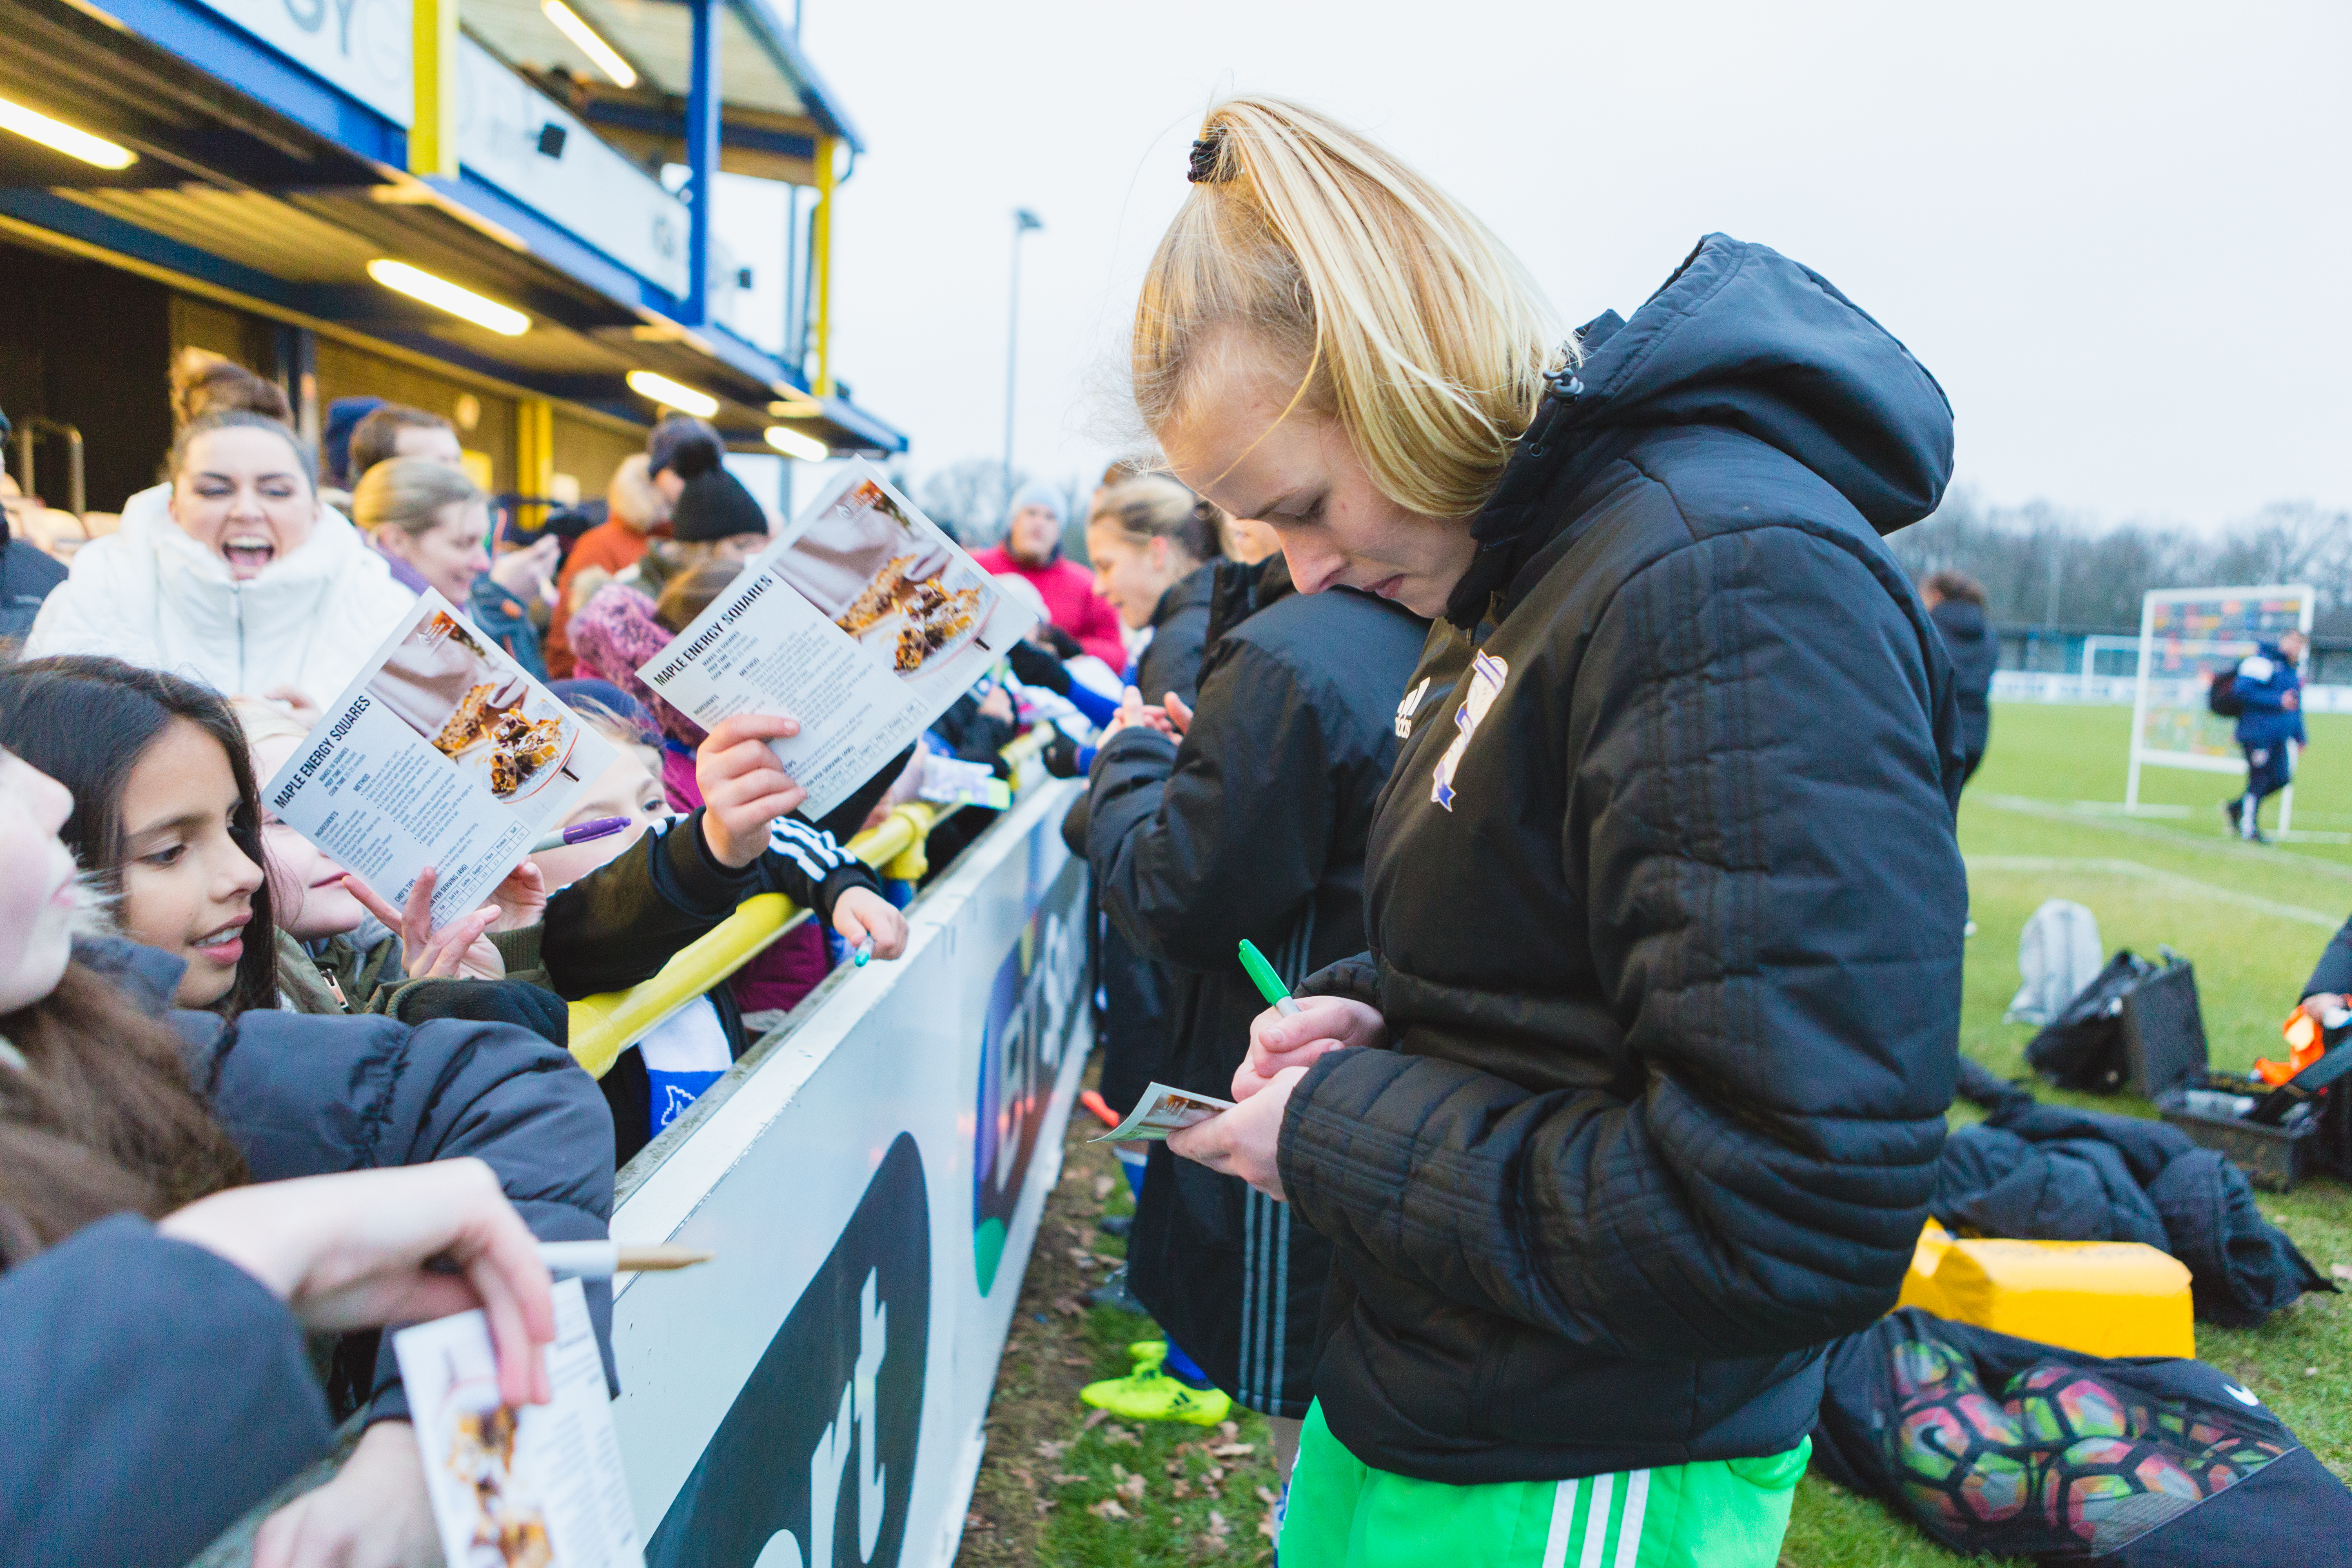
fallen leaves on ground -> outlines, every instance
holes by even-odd
[[[1116,1499],[1105,1499],[1089,1506],[1087,1511],[1099,1518],[1121,1521],[1130,1521],[1133,1517]]]

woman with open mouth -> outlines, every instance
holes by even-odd
[[[170,453],[168,510],[127,507],[121,530],[79,552],[73,573],[45,602],[26,643],[26,655],[107,654],[142,666],[193,676],[225,695],[269,696],[323,710],[352,678],[413,600],[349,521],[319,500],[310,453],[294,431],[265,415],[231,409],[203,415],[186,425]]]

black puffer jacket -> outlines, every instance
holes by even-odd
[[[1237,961],[1239,941],[1252,939],[1295,984],[1311,970],[1360,950],[1363,939],[1362,861],[1376,798],[1396,752],[1393,713],[1427,626],[1395,605],[1346,592],[1299,597],[1280,555],[1251,567],[1229,563],[1217,574],[1217,628],[1200,677],[1198,710],[1182,745],[1139,726],[1113,735],[1095,762],[1087,852],[1101,902],[1113,925],[1171,978],[1171,1040],[1160,1074],[1176,1086],[1223,1096],[1247,1048],[1249,1021],[1265,1005]],[[1163,1328],[1229,1394],[1266,1414],[1303,1416],[1311,1395],[1313,1338],[1331,1256],[1318,1237],[1240,1181],[1174,1157],[1155,1142],[1129,1251],[1132,1288]]]
[[[1221,563],[1206,563],[1164,591],[1151,616],[1152,637],[1136,661],[1136,684],[1147,703],[1159,704],[1171,690],[1190,707],[1194,702],[1201,684],[1204,650],[1210,639],[1211,603]]]
[[[521,1026],[445,1019],[412,1026],[383,1016],[321,1017],[289,1012],[251,1011],[229,1023],[208,1012],[168,1009],[183,964],[164,953],[123,942],[77,942],[74,955],[169,1021],[181,1037],[191,1079],[243,1153],[255,1182],[409,1165],[467,1156],[484,1160],[532,1233],[542,1240],[604,1239],[614,1192],[611,1119],[594,1083],[564,1051]],[[389,1339],[367,1351],[372,1333],[345,1336],[346,1347],[362,1351],[357,1368],[340,1356],[337,1368],[373,1419],[407,1418],[407,1406]],[[610,1383],[615,1377],[610,1345],[610,1282],[584,1281]]]
[[[1981,756],[1988,743],[1990,725],[1989,691],[1999,662],[2000,644],[1983,605],[1965,600],[1946,599],[1929,612],[1953,667],[1956,698],[1960,712],[1963,750],[1971,760]]]
[[[1823,1344],[1891,1308],[1928,1205],[1954,1079],[1966,889],[1952,823],[1960,758],[1950,668],[1917,597],[1877,535],[1927,514],[1948,476],[1952,426],[1941,390],[1899,343],[1817,276],[1765,248],[1711,236],[1628,323],[1608,316],[1587,330],[1588,360],[1549,400],[1474,533],[1487,548],[1448,611],[1481,626],[1434,629],[1408,693],[1410,733],[1381,799],[1366,863],[1371,953],[1312,983],[1379,1005],[1394,1049],[1332,1052],[1298,1081],[1283,1124],[1279,1169],[1292,1204],[1340,1255],[1315,1387],[1334,1434],[1368,1465],[1451,1484],[1559,1478],[1787,1451],[1814,1423]]]

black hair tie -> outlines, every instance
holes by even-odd
[[[1215,183],[1217,179],[1216,168],[1223,142],[1223,132],[1213,131],[1206,136],[1191,143],[1188,179],[1192,184]]]

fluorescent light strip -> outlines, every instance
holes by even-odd
[[[764,434],[767,443],[789,457],[808,461],[824,461],[831,457],[830,447],[806,434],[780,426],[767,427]]]
[[[131,151],[5,99],[0,99],[0,128],[90,164],[109,170],[122,170],[137,161],[137,155]]]
[[[368,262],[366,271],[382,285],[507,337],[520,335],[529,328],[530,318],[525,314],[406,264],[381,258]]]
[[[550,21],[617,85],[625,89],[633,88],[638,80],[637,73],[614,47],[562,0],[542,0],[541,9]]]
[[[650,371],[637,370],[626,374],[625,382],[630,388],[652,401],[703,419],[709,419],[716,414],[719,405],[717,399]]]

